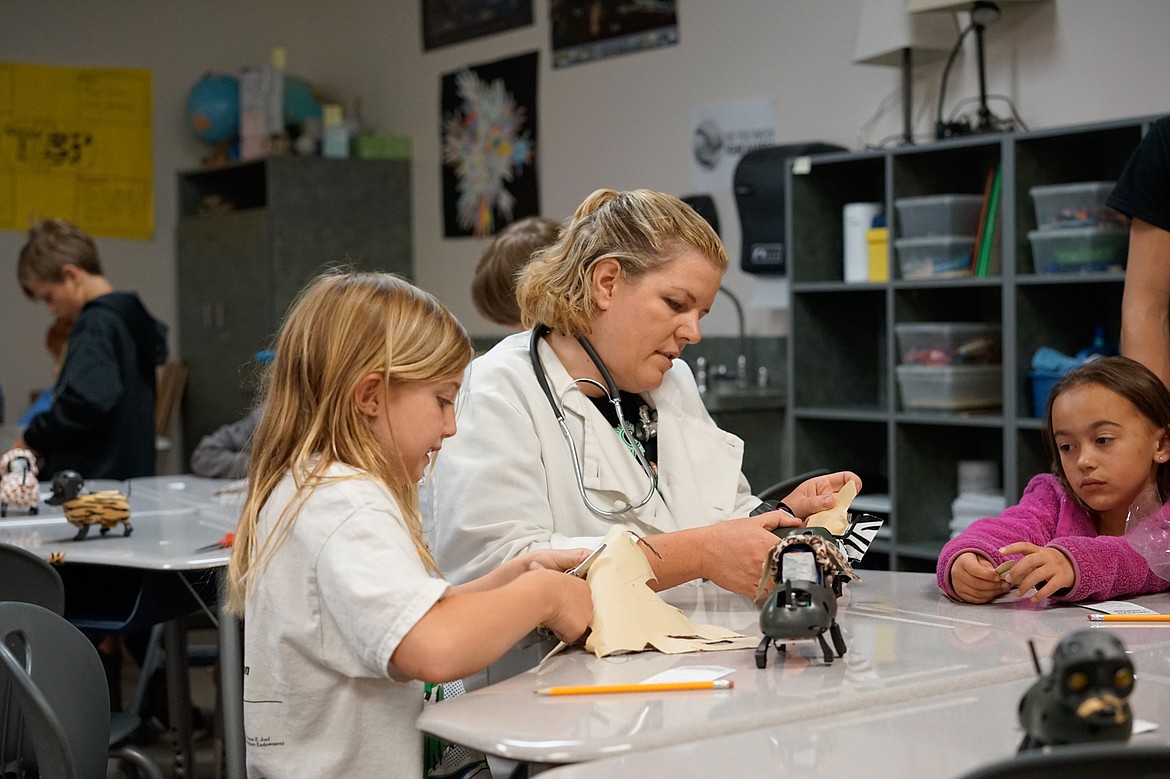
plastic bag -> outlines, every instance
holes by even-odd
[[[1130,506],[1127,516],[1124,537],[1131,547],[1147,561],[1153,573],[1166,581],[1170,581],[1170,516],[1168,507],[1163,505],[1155,485],[1151,483],[1147,485]]]

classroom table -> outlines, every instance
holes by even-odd
[[[856,718],[885,707],[916,706],[926,699],[997,689],[1010,698],[1035,675],[1029,639],[1041,657],[1049,656],[1062,635],[1088,626],[1088,611],[1077,606],[1014,601],[977,606],[953,603],[938,592],[933,574],[861,570],[862,581],[849,582],[840,601],[838,618],[849,650],[827,666],[815,641],[790,643],[785,657],[770,651],[766,669],[756,669],[753,650],[668,655],[652,651],[599,659],[580,649],[569,650],[522,674],[426,708],[417,723],[422,731],[503,758],[543,766],[592,760],[769,728],[783,735],[791,727]],[[697,665],[730,667],[734,688],[729,690],[548,697],[534,693],[548,686],[635,683],[669,669]],[[662,593],[665,600],[681,608],[693,621],[726,626],[746,635],[759,636],[758,609],[747,599],[724,592],[709,583],[692,582]],[[1157,650],[1170,646],[1170,628],[1126,630],[1129,648]],[[1131,599],[1160,611],[1170,611],[1170,593]]]
[[[739,776],[863,777],[867,779],[958,778],[981,766],[1015,756],[1024,735],[1017,715],[1020,699],[1035,680],[1028,678],[798,722],[748,731],[553,768],[541,774],[542,779],[580,779],[603,776],[667,777],[671,779],[697,779],[734,773]],[[1129,744],[1164,746],[1170,742],[1170,647],[1144,647],[1131,653],[1138,677],[1130,702],[1135,720],[1144,727],[1154,725],[1154,729],[1132,735]],[[1116,628],[1124,643],[1142,631],[1168,631],[1167,627]],[[1048,671],[1051,657],[1042,658],[1042,667]]]
[[[157,476],[126,481],[88,480],[85,490],[117,489],[128,496],[132,534],[126,537],[120,525],[102,536],[94,526],[84,540],[74,541],[78,529],[65,520],[62,508],[41,503],[35,516],[16,509],[0,521],[0,541],[23,547],[45,558],[60,552],[66,583],[66,617],[79,627],[100,632],[133,629],[156,622],[164,622],[169,715],[175,744],[175,776],[196,776],[191,739],[191,719],[184,616],[202,608],[217,621],[225,759],[229,776],[243,777],[241,646],[238,621],[220,609],[218,618],[209,610],[215,606],[220,574],[230,560],[230,549],[212,546],[236,526],[243,495],[231,482],[192,476]],[[69,587],[73,571],[91,571],[96,566],[117,572],[116,579],[133,583],[134,593],[106,598],[102,587],[83,593]],[[49,494],[49,485],[42,484],[42,492]]]

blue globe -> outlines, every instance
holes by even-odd
[[[207,74],[195,83],[188,94],[187,109],[188,118],[195,133],[202,140],[211,144],[235,141],[239,136],[239,82],[234,76]]]
[[[311,84],[306,80],[293,76],[285,75],[283,82],[283,112],[286,125],[301,125],[308,119],[320,119],[322,115],[322,108],[313,95]]]

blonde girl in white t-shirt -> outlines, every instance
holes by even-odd
[[[414,779],[422,775],[422,736],[414,725],[423,703],[423,683],[462,678],[491,664],[533,628],[543,625],[570,642],[584,633],[593,610],[587,583],[561,572],[583,560],[586,550],[545,550],[513,560],[478,580],[454,587],[443,580],[424,540],[416,486],[445,439],[455,433],[455,401],[473,349],[465,330],[435,297],[390,274],[334,271],[312,280],[293,305],[279,335],[252,452],[247,500],[236,533],[230,569],[229,607],[245,618],[244,708],[249,776],[399,776]]]

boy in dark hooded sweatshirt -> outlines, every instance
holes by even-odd
[[[153,319],[135,293],[115,291],[103,273],[92,237],[63,219],[46,219],[34,225],[18,258],[17,278],[27,298],[42,301],[53,315],[72,324],[49,410],[32,418],[15,446],[28,448],[44,460],[40,471],[47,480],[60,470],[75,470],[85,479],[124,479],[155,475],[155,446],[154,419],[156,367],[167,359],[166,326]],[[121,643],[118,636],[93,634],[110,686],[112,710],[121,710]],[[103,572],[100,586],[88,574],[62,571],[69,590],[110,589],[109,572]]]
[[[135,293],[115,291],[103,273],[92,238],[65,220],[48,218],[33,226],[18,259],[17,278],[28,298],[43,302],[52,314],[73,322],[49,411],[32,418],[17,446],[24,445],[45,460],[40,472],[48,478],[61,470],[73,469],[87,479],[124,479],[155,474],[154,414],[156,366],[166,360],[166,327],[153,318]]]

